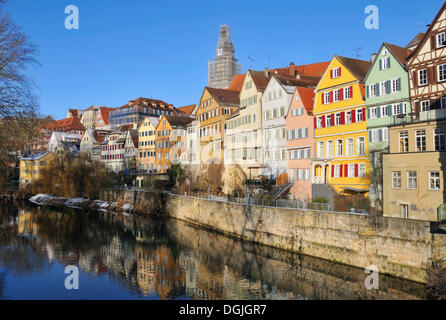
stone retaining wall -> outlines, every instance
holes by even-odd
[[[426,268],[434,263],[446,265],[446,236],[430,234],[429,222],[385,217],[377,217],[339,213],[331,213],[305,210],[252,206],[170,194],[166,202],[166,211],[172,217],[249,241],[361,268],[373,265],[377,266],[380,272],[386,274],[409,280],[425,283],[427,279]]]

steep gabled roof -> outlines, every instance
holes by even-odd
[[[276,73],[285,75],[294,76],[298,75],[303,76],[313,77],[317,77],[321,78],[324,74],[330,63],[330,60],[325,62],[321,62],[303,65],[294,65],[292,62],[289,67],[275,69],[271,70],[272,73]]]
[[[179,127],[184,128],[194,120],[193,118],[188,117],[176,116],[172,116],[167,115],[163,116],[169,123],[173,128],[175,128]]]
[[[384,42],[384,45],[391,51],[394,56],[400,63],[404,68],[406,64],[406,58],[410,55],[410,51],[406,48],[401,47],[388,43]]]
[[[296,89],[303,104],[305,109],[308,113],[312,113],[313,111],[315,94],[314,89],[310,88],[297,86]]]
[[[226,89],[229,90],[237,91],[241,91],[246,75],[247,74],[238,74],[234,76],[231,83]]]
[[[371,62],[370,61],[366,61],[355,59],[340,56],[336,55],[335,57],[361,82],[363,82],[371,66]]]
[[[208,87],[205,88],[218,104],[222,105],[222,104],[226,105],[239,106],[240,104],[239,93],[241,92],[237,91],[230,90],[224,89],[220,89]]]
[[[249,74],[250,73],[254,83],[256,87],[259,92],[264,92],[271,76],[271,73],[266,71],[262,71],[248,70]]]
[[[280,75],[273,75],[273,76],[282,86],[291,87],[299,86],[306,87],[316,87],[319,82],[320,78],[306,78],[308,77],[296,79],[295,77]]]
[[[442,13],[446,8],[446,2],[444,2],[441,8],[437,13],[434,19],[430,25],[428,29],[421,39],[420,39],[418,44],[416,48],[412,51],[407,59],[408,59],[416,53],[418,52],[418,51],[424,44],[428,38],[428,35],[430,35],[433,28],[440,17]]]
[[[408,44],[406,47],[408,49],[412,47],[414,47],[418,45],[424,37],[425,35],[425,33],[418,33]]]
[[[182,112],[186,115],[191,115],[195,109],[196,108],[196,104],[191,104],[193,105],[190,105],[182,107],[179,107],[176,109]]]

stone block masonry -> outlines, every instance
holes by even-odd
[[[446,235],[430,234],[429,222],[386,217],[376,217],[343,213],[330,213],[306,210],[253,206],[170,194],[167,199],[166,208],[169,216],[200,226],[245,240],[302,254],[361,268],[372,265],[377,266],[381,273],[422,283],[427,281],[427,268],[433,264],[446,265]]]

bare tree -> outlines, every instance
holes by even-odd
[[[0,187],[4,186],[5,181],[11,178],[10,168],[16,168],[17,160],[17,155],[30,149],[30,146],[37,135],[36,129],[42,124],[37,117],[38,107],[37,97],[33,94],[34,83],[26,76],[26,71],[29,66],[39,64],[35,58],[36,52],[36,48],[27,35],[11,20],[10,15],[6,12],[5,7],[6,0],[0,0],[0,122],[0,171],[2,176],[7,178],[0,182]],[[12,178],[16,175],[12,172]]]

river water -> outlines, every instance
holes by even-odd
[[[57,211],[46,208],[40,208],[24,203],[16,204],[3,201],[0,205],[0,299],[263,299],[426,299],[425,285],[381,275],[378,290],[366,290],[364,280],[368,275],[363,270],[267,247],[244,243],[213,232],[206,231],[177,220],[164,220],[138,216],[128,216],[112,213],[91,213],[67,210]],[[78,289],[66,290],[65,281],[73,274],[65,273],[66,266],[76,266],[79,271]]]

